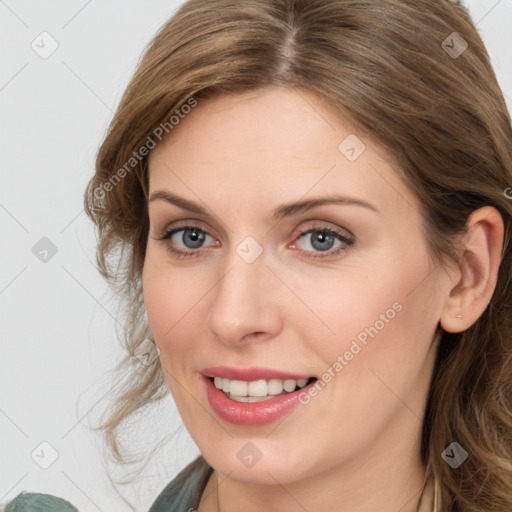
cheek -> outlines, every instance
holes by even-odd
[[[186,401],[180,392],[181,387],[186,380],[186,374],[190,371],[187,367],[197,349],[192,340],[199,338],[192,332],[196,322],[191,321],[191,315],[194,311],[194,304],[197,308],[200,297],[199,291],[195,287],[187,285],[187,281],[182,274],[174,269],[170,269],[168,265],[155,263],[151,258],[146,258],[142,281],[145,306],[150,328],[156,345],[160,351],[160,362],[162,366],[164,377],[180,413],[184,414]]]
[[[288,309],[288,314],[293,316],[295,322],[302,326],[301,331],[312,333],[312,325],[318,325],[315,348],[315,352],[321,351],[322,355],[332,357],[349,349],[353,340],[359,340],[361,347],[369,346],[370,340],[389,336],[388,344],[400,342],[396,336],[404,325],[413,332],[421,327],[418,321],[423,321],[423,317],[418,317],[418,311],[429,307],[421,302],[425,300],[422,289],[415,293],[411,293],[419,276],[427,274],[428,260],[418,257],[413,264],[403,265],[398,263],[391,258],[389,263],[380,258],[380,265],[362,263],[358,268],[352,268],[339,274],[334,280],[331,275],[315,280],[315,286],[311,287],[311,280],[306,278],[294,288],[297,295],[303,297],[317,318],[304,314],[303,308],[298,307],[296,312]]]
[[[332,332],[321,339],[314,348],[329,367],[342,356],[343,373],[351,374],[367,381],[372,377],[368,368],[379,368],[390,384],[403,385],[419,371],[424,363],[437,327],[441,303],[437,294],[435,278],[431,272],[433,268],[426,250],[417,250],[423,246],[418,242],[414,254],[403,251],[379,258],[379,265],[362,267],[356,271],[346,273],[334,283],[325,282],[322,288],[324,294],[316,293],[315,307]],[[339,364],[336,368],[341,372]]]
[[[171,348],[175,350],[180,350],[180,341],[183,337],[184,332],[191,329],[193,324],[190,320],[190,316],[199,305],[204,292],[197,283],[190,279],[190,273],[182,272],[175,268],[174,269],[162,262],[156,261],[147,255],[142,278],[144,301],[150,326],[156,343],[163,352],[163,356]]]
[[[433,277],[425,278],[429,263],[425,259],[424,264],[398,268],[388,276],[388,280],[381,277],[380,288],[375,290],[366,298],[360,295],[354,299],[354,303],[346,305],[347,309],[343,316],[348,327],[337,352],[331,355],[331,360],[335,361],[338,355],[342,355],[342,364],[337,367],[341,378],[337,380],[336,399],[345,404],[360,421],[367,421],[367,412],[371,410],[377,425],[377,416],[383,421],[402,405],[401,400],[411,404],[411,408],[419,415],[423,398],[422,390],[426,389],[433,361],[431,348],[435,333],[440,304],[435,295],[435,281]]]

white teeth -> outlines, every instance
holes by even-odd
[[[234,395],[230,395],[230,399],[240,402],[251,402],[249,403],[264,401],[269,399],[269,397],[268,396],[262,397],[254,397],[250,396],[242,397]]]
[[[266,380],[259,380],[250,382],[249,382],[248,386],[248,390],[247,394],[251,397],[263,397],[267,396],[267,388],[268,388]]]
[[[307,383],[308,379],[299,379],[297,382],[297,384],[299,388],[303,388]]]
[[[250,382],[238,380],[231,380],[226,378],[214,377],[214,383],[215,387],[229,394],[230,398],[242,402],[254,402],[263,400],[267,397],[282,394],[284,391],[289,393],[295,391],[296,387],[302,388],[309,382],[306,378],[297,380],[293,379],[280,380],[282,379],[259,380]]]
[[[272,379],[268,381],[267,389],[267,393],[270,395],[277,395],[283,392],[283,381],[278,379]]]
[[[297,384],[297,381],[292,379],[288,379],[284,381],[283,385],[283,389],[288,392],[293,392]]]
[[[248,392],[248,382],[244,381],[236,380],[231,380],[230,383],[229,391],[231,395],[234,395],[243,397],[247,396]]]

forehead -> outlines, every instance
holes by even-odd
[[[389,152],[357,132],[347,120],[333,114],[333,110],[325,101],[306,91],[283,88],[270,88],[236,95],[221,96],[201,101],[151,153],[149,162],[150,191],[163,188],[182,192],[192,199],[191,193],[208,199],[214,191],[217,200],[238,200],[240,207],[248,208],[256,199],[259,210],[266,204],[275,203],[328,193],[346,193],[373,203],[382,211],[400,207],[409,215],[420,208],[418,200],[396,173]]]

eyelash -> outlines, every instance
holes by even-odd
[[[335,256],[351,247],[355,243],[354,239],[349,238],[337,230],[323,226],[311,226],[306,229],[300,230],[296,238],[298,240],[307,234],[316,233],[326,234],[334,237],[341,241],[344,245],[334,250],[324,251],[318,251],[316,255],[308,254],[312,251],[299,251],[306,254],[306,257],[313,259],[320,259]],[[208,232],[193,225],[186,225],[167,231],[161,236],[155,239],[159,241],[166,242],[175,234],[181,231],[188,230],[192,230],[210,236]],[[196,257],[201,250],[196,250],[182,251],[175,248],[170,243],[166,243],[167,249],[179,259],[190,258]]]

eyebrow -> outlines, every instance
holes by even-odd
[[[272,219],[277,220],[290,216],[305,212],[316,207],[333,204],[340,205],[353,205],[362,207],[378,213],[380,213],[376,207],[370,203],[361,199],[340,195],[331,195],[320,197],[283,204],[277,207],[272,214]],[[152,193],[149,199],[149,203],[159,199],[175,205],[185,210],[208,217],[210,215],[207,210],[198,204],[164,190],[159,190]]]

